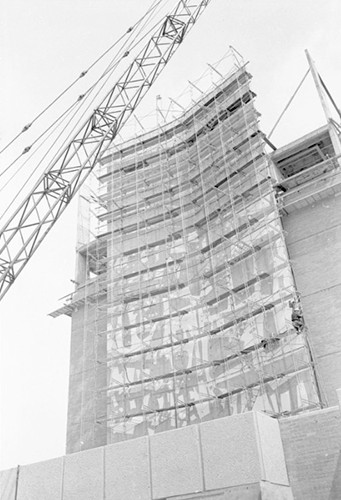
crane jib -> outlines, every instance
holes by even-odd
[[[108,148],[119,131],[136,108],[179,46],[188,32],[211,0],[180,0],[174,10],[164,18],[147,43],[95,110],[37,182],[34,187],[0,231],[0,299],[3,297],[28,262],[30,258],[73,198],[100,158]]]

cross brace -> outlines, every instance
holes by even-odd
[[[119,131],[164,68],[200,15],[212,0],[180,0],[171,14],[167,15],[145,46],[95,110],[37,182],[34,187],[0,231],[0,299],[3,297],[52,227],[64,211],[93,169],[96,163],[108,148]]]

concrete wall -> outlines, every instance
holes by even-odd
[[[105,364],[96,363],[97,359],[106,360],[106,338],[98,335],[94,325],[94,318],[96,314],[96,309],[102,305],[99,299],[95,305],[80,306],[78,310],[73,313],[72,323],[70,359],[69,390],[67,428],[67,454],[106,444],[107,440],[107,432],[105,421],[101,424],[95,424],[100,417],[106,417],[107,402],[105,393],[99,393],[98,388],[107,386],[107,369]],[[100,330],[100,322],[95,326]]]
[[[300,500],[337,500],[341,498],[341,414],[338,407],[333,407],[282,420],[280,422],[281,433],[289,479],[295,499]]]
[[[18,472],[16,468],[0,472],[0,500],[119,500],[262,500],[337,500],[341,498],[341,414],[338,406],[278,420],[277,421],[261,413],[251,412],[223,418],[179,429],[85,451],[39,463],[20,467]]]
[[[72,454],[37,464],[20,467],[18,479],[16,469],[2,472],[0,478],[1,491],[0,500],[117,500],[204,499],[208,500],[259,499],[292,499],[284,459],[284,455],[277,421],[261,413],[249,412],[129,441]]]
[[[17,488],[18,469],[14,468],[0,472],[0,495],[1,500],[15,500]]]
[[[334,196],[323,199],[283,218],[284,229],[287,233],[286,238],[290,257],[298,290],[301,296],[304,315],[309,331],[309,336],[323,399],[327,405],[332,406],[337,404],[336,389],[341,387],[341,337],[340,333],[341,313],[341,196]]]

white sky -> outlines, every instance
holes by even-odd
[[[64,454],[65,446],[70,326],[70,318],[51,319],[47,314],[58,307],[58,299],[74,289],[70,279],[74,278],[74,252],[76,240],[76,202],[53,229],[12,288],[0,304],[1,388],[1,452],[0,469],[42,460]],[[147,97],[142,109],[154,108],[156,95],[176,97],[186,87],[188,80],[196,80],[207,67],[205,63],[213,63],[221,58],[231,44],[250,62],[249,71],[254,75],[252,87],[257,96],[256,107],[262,114],[261,127],[266,133],[270,130],[307,69],[304,49],[308,48],[317,65],[319,71],[337,103],[341,106],[341,36],[340,32],[341,4],[340,0],[213,0]],[[2,79],[0,97],[1,112],[0,133],[1,147],[145,12],[152,2],[147,0],[12,0],[1,2],[0,33]],[[324,118],[310,75],[271,140],[277,145],[282,145],[324,124]],[[20,188],[23,181],[19,174],[10,197]],[[14,156],[23,150],[13,147]],[[0,170],[5,166],[0,155]]]

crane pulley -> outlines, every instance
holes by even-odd
[[[93,169],[100,157],[107,150],[119,131],[140,102],[177,49],[189,31],[211,0],[180,0],[174,10],[163,20],[142,50],[86,121],[79,129],[67,145],[39,179],[34,187],[0,231],[0,300],[8,290],[52,227],[59,218]]]

